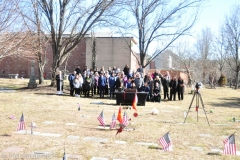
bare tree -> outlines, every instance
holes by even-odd
[[[199,7],[204,1],[200,0],[190,0],[180,1],[182,0],[172,2],[168,0],[128,0],[125,8],[126,12],[123,16],[127,16],[130,21],[127,22],[132,25],[132,30],[129,32],[125,32],[125,34],[132,35],[138,39],[138,44],[140,56],[140,60],[139,64],[145,67],[160,54],[164,51],[171,45],[180,37],[188,33],[196,21],[198,15],[198,11]]]
[[[214,57],[217,61],[218,63],[218,67],[220,74],[220,76],[223,72],[224,68],[226,64],[226,52],[225,39],[224,34],[222,29],[220,32],[220,35],[216,37],[216,40],[214,42]]]
[[[18,11],[17,13],[18,4],[18,0],[4,0],[0,1],[0,60],[1,60],[5,57],[12,56],[10,57],[27,58],[31,57],[31,53],[26,51],[24,48],[27,46],[28,40],[28,36],[29,32],[23,27],[23,23],[20,21]]]
[[[180,68],[184,68],[185,72],[188,76],[188,85],[191,86],[192,86],[194,79],[193,75],[193,71],[196,67],[197,68],[198,63],[197,65],[195,58],[196,60],[195,52],[191,48],[187,42],[183,42],[185,43],[179,43],[176,48],[176,54],[178,55],[176,61],[178,61],[179,67]]]
[[[108,12],[113,6],[114,1],[110,0],[95,0],[91,1],[73,0],[61,0],[57,1],[49,0],[36,0],[41,10],[43,16],[41,20],[45,27],[46,31],[50,33],[51,41],[51,47],[53,56],[52,73],[52,79],[51,86],[55,85],[55,78],[56,72],[59,68],[59,67],[64,61],[69,53],[76,48],[80,41],[84,39],[85,35],[94,27],[99,23],[103,23],[107,19],[102,19],[110,13]]]
[[[230,15],[225,17],[225,21],[223,27],[223,31],[225,39],[227,52],[227,56],[226,61],[231,68],[235,73],[235,89],[239,88],[238,87],[239,76],[240,68],[240,57],[239,53],[240,41],[240,16],[239,18],[240,10],[240,5],[232,7],[232,13],[231,11]]]
[[[210,59],[211,61],[212,54],[213,36],[210,28],[206,28],[204,29],[203,29],[201,34],[198,36],[196,46],[197,52],[199,56],[198,59],[201,65],[198,66],[202,68],[202,81],[205,85],[207,77],[207,76],[209,73],[209,64],[211,64]]]

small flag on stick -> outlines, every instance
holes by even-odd
[[[98,117],[99,118],[97,118],[103,127],[105,127],[105,123],[103,111],[102,111]]]
[[[163,137],[159,139],[160,144],[163,146],[164,151],[172,151],[173,149],[172,148],[172,144],[169,134],[169,132],[167,132]]]
[[[24,116],[22,112],[22,114],[17,128],[17,131],[24,130],[26,129],[25,121],[24,120]]]
[[[235,137],[233,133],[232,135],[231,135],[223,141],[224,143],[224,147],[223,154],[237,155],[236,154],[236,150]]]
[[[121,124],[122,122],[122,116],[121,105],[119,108],[118,117],[117,115],[117,119]]]
[[[110,129],[116,128],[116,121],[115,112],[112,117],[112,123],[111,121]]]
[[[65,151],[65,147],[64,150],[63,160],[67,160],[67,157]]]
[[[129,123],[128,117],[126,112],[125,110],[123,117],[122,124],[125,126],[127,126]]]

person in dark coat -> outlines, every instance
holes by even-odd
[[[161,100],[161,88],[158,82],[157,82],[154,87],[153,92],[152,102],[160,102]]]
[[[81,74],[81,70],[79,64],[75,70],[77,75],[78,73],[78,75]]]
[[[130,76],[130,69],[128,65],[126,65],[123,70],[125,76],[126,75],[128,79]]]
[[[124,74],[123,73],[119,73],[118,76],[118,78],[116,80],[116,89],[121,92],[124,88]]]
[[[117,78],[115,75],[115,72],[112,72],[112,74],[109,78],[109,82],[110,92],[110,98],[114,98],[114,94],[116,86],[116,82]]]
[[[105,91],[106,81],[107,83],[106,78],[103,74],[103,72],[101,72],[98,82],[98,86],[100,91],[99,94],[100,92],[100,97],[103,98],[104,98]]]
[[[178,87],[177,85],[178,93],[178,100],[183,100],[184,96],[183,98],[184,92],[184,87],[185,89],[184,80],[180,77],[182,76],[179,76],[178,81]]]
[[[150,96],[151,98],[150,93],[150,87],[148,86],[148,82],[145,82],[144,85],[141,90],[148,93],[147,100],[148,101],[150,101]]]
[[[177,81],[175,75],[171,80],[169,84],[170,90],[170,100],[171,102],[173,98],[174,102],[176,99],[177,85]]]
[[[162,80],[162,83],[164,95],[164,99],[168,98],[167,99],[169,100],[170,99],[169,96],[169,84],[170,80],[168,76],[166,75],[165,75]]]
[[[75,71],[68,76],[68,77],[70,89],[70,96],[73,96],[74,94],[74,89],[75,91],[74,87],[73,82],[75,78],[76,75],[76,71]]]

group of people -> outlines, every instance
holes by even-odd
[[[114,98],[114,94],[116,90],[119,92],[123,91],[126,89],[131,89],[135,88],[139,92],[148,92],[147,101],[160,102],[161,100],[162,87],[163,89],[164,100],[176,100],[176,93],[178,93],[178,99],[183,100],[184,91],[185,85],[183,80],[180,76],[178,79],[175,76],[171,78],[169,72],[166,72],[164,76],[157,70],[153,73],[147,73],[145,76],[141,65],[136,72],[132,72],[127,64],[122,70],[118,67],[109,67],[106,71],[103,66],[101,69],[96,68],[96,70],[90,69],[86,66],[82,71],[78,65],[74,72],[69,75],[68,78],[70,85],[70,96],[77,96],[84,95],[85,97],[89,97],[91,92],[91,96],[98,94],[102,99],[105,95],[111,98]]]

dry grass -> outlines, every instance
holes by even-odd
[[[229,135],[236,131],[236,140],[237,148],[240,147],[240,122],[232,122],[233,117],[240,121],[240,90],[236,90],[228,88],[206,89],[201,89],[201,93],[210,125],[209,127],[201,105],[199,109],[199,119],[197,123],[197,114],[195,111],[195,99],[191,108],[185,124],[178,124],[184,122],[183,112],[188,110],[193,95],[188,94],[189,88],[185,93],[184,101],[163,101],[160,103],[147,102],[146,106],[138,106],[139,117],[133,118],[133,111],[127,111],[132,120],[132,126],[136,129],[133,131],[124,131],[115,137],[116,130],[100,130],[95,128],[99,125],[97,117],[104,108],[105,119],[106,123],[110,124],[113,111],[117,114],[119,106],[115,105],[115,100],[92,98],[77,98],[68,96],[68,90],[64,90],[66,95],[60,96],[55,95],[56,89],[43,85],[34,90],[26,89],[28,80],[14,79],[0,79],[0,87],[7,87],[17,89],[16,92],[8,93],[0,92],[0,109],[1,117],[0,136],[1,142],[0,151],[13,146],[26,148],[20,153],[29,154],[38,151],[46,151],[54,153],[57,156],[53,159],[61,159],[65,147],[67,153],[82,155],[82,159],[91,159],[91,157],[105,157],[111,159],[116,158],[133,160],[137,160],[180,159],[240,159],[240,156],[208,155],[211,147],[217,147],[223,150],[223,140]],[[35,122],[37,126],[36,131],[43,133],[53,133],[64,134],[60,137],[46,137],[34,135],[22,135],[15,132],[22,111],[24,112],[26,124],[29,126],[31,121]],[[158,139],[168,131],[170,131],[170,135],[173,142],[173,152],[164,152],[157,147],[152,147],[137,145],[133,142],[145,142],[158,143]],[[104,138],[108,138],[108,143],[103,143],[91,142],[82,140],[85,136]],[[188,146],[195,146],[202,147],[204,152],[194,151]],[[149,114],[154,107],[160,110],[159,115],[153,115]],[[80,136],[79,140],[71,140],[66,137],[70,135]],[[103,101],[104,105],[89,104],[93,101]],[[116,140],[126,141],[128,144],[115,144]],[[43,121],[54,121],[55,123],[48,125],[44,124]],[[77,123],[77,126],[66,126],[65,123]],[[77,111],[77,102],[81,104],[81,112]],[[198,134],[210,134],[210,137],[202,137]],[[230,126],[216,126],[212,124],[227,124]],[[17,117],[13,120],[8,117],[12,115]],[[26,129],[30,130],[30,126]]]

